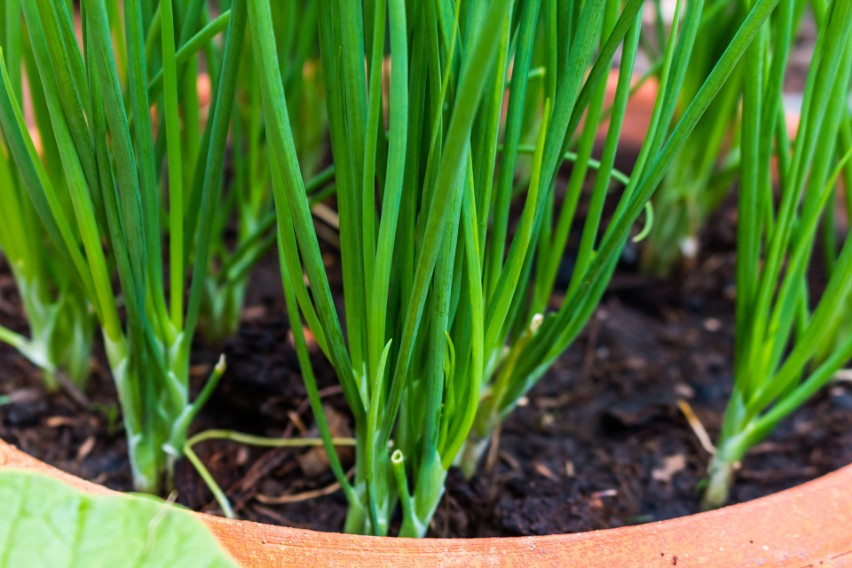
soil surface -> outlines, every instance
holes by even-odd
[[[628,248],[608,294],[585,331],[504,425],[490,461],[470,482],[451,470],[445,496],[431,528],[431,536],[470,537],[565,533],[655,521],[698,512],[698,486],[708,457],[677,405],[678,400],[687,401],[713,436],[718,430],[731,383],[733,343],[734,209],[730,204],[711,218],[697,265],[681,277],[666,281],[652,280],[634,271],[636,251]],[[220,349],[199,344],[193,374],[197,389],[221,350],[227,355],[228,369],[216,393],[197,421],[196,429],[225,428],[272,437],[315,434],[284,314],[275,260],[270,257],[255,270],[240,333]],[[0,395],[9,395],[12,401],[0,407],[0,437],[52,465],[119,490],[131,490],[124,438],[115,404],[115,394],[100,352],[94,357],[88,409],[61,393],[45,394],[36,371],[11,349],[0,345]],[[197,453],[229,495],[240,519],[330,531],[341,530],[346,503],[327,468],[322,450],[265,450],[210,440],[196,446]],[[745,501],[791,487],[852,462],[852,383],[835,383],[814,398],[750,453],[742,465],[732,496],[734,502]],[[352,425],[330,367],[316,357],[315,365],[330,422],[337,435],[350,435]],[[219,508],[191,466],[184,459],[176,471],[177,502],[216,514]],[[12,280],[5,268],[0,275],[0,317],[5,325],[25,330]]]

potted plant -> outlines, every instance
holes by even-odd
[[[649,126],[629,176],[615,168],[642,32],[643,1],[411,3],[399,0],[338,4],[321,1],[306,22],[318,39],[318,52],[296,50],[303,70],[309,52],[318,58],[333,166],[315,175],[304,163],[283,54],[289,54],[281,16],[268,2],[235,0],[214,18],[198,3],[128,1],[122,18],[99,0],[86,0],[82,10],[82,47],[76,39],[67,5],[44,2],[21,3],[30,43],[9,35],[32,52],[51,118],[42,135],[55,140],[64,178],[52,179],[29,136],[12,69],[1,59],[0,121],[10,157],[39,216],[54,226],[99,324],[122,409],[136,489],[155,492],[172,485],[175,461],[187,455],[230,517],[231,505],[193,449],[188,430],[227,369],[222,357],[193,401],[189,394],[191,346],[204,311],[223,325],[210,332],[215,340],[231,332],[251,263],[276,243],[291,337],[318,437],[267,441],[227,432],[228,438],[269,445],[319,444],[348,506],[344,530],[374,536],[426,536],[454,465],[469,477],[478,470],[507,418],[576,339],[595,313],[628,243],[641,242],[654,224],[650,199],[689,136],[737,68],[758,70],[743,81],[743,164],[738,247],[737,382],[719,449],[711,461],[707,505],[721,506],[734,464],[783,417],[828,380],[850,358],[845,344],[821,363],[799,387],[798,378],[827,342],[816,339],[822,327],[834,327],[849,296],[845,246],[813,317],[808,311],[809,286],[803,278],[815,228],[849,156],[814,152],[817,138],[838,139],[849,80],[849,1],[820,6],[820,36],[792,161],[786,164],[786,132],[775,127],[794,11],[790,3],[762,0],[745,5],[725,50],[708,66],[684,109],[676,108],[705,13],[702,2],[678,3],[658,61],[659,79]],[[230,132],[232,151],[250,150],[236,177],[251,189],[229,193],[247,227],[238,233],[233,256],[217,240],[229,216],[219,209]],[[352,436],[340,437],[328,423],[315,371],[316,357],[328,360],[353,421]],[[216,92],[203,130],[197,116],[191,59],[204,49]],[[357,548],[387,541],[260,528],[268,541],[280,538]],[[573,542],[603,542],[594,534],[514,541],[499,545],[574,554]],[[339,232],[341,286],[336,286],[321,245],[316,213]],[[724,523],[745,506],[660,525],[660,532]],[[417,553],[451,553],[460,562],[471,542],[409,544]],[[773,218],[771,164],[772,148],[780,148],[782,206]],[[252,100],[235,121],[231,113],[242,76],[258,84]],[[204,517],[227,546],[227,534],[257,527]],[[333,179],[333,206],[317,210],[315,192]],[[654,533],[651,526],[612,532],[629,540]],[[607,78],[620,49],[614,92],[607,107]],[[797,208],[807,171],[818,188]],[[768,499],[796,507],[805,489]],[[337,448],[355,444],[352,476]],[[369,560],[334,548],[327,560]],[[834,543],[799,549],[820,558]],[[114,52],[112,37],[122,35],[127,55]],[[216,53],[210,39],[224,29],[224,40]],[[777,369],[791,343],[790,366]],[[766,265],[760,259],[764,237],[770,254]],[[774,305],[781,266],[788,266]],[[72,216],[58,204],[69,194]],[[837,474],[814,485],[830,489]],[[573,265],[565,272],[567,250],[574,251]],[[162,249],[168,248],[169,271],[163,269]],[[213,270],[225,280],[211,287]]]

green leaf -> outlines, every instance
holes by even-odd
[[[235,565],[200,521],[180,509],[155,499],[123,495],[89,495],[49,477],[28,472],[0,471],[0,499],[4,504],[4,513],[0,518],[0,566],[60,566],[89,568],[123,566],[150,567],[176,566],[187,567],[230,567]]]

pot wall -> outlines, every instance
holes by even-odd
[[[313,567],[346,566],[546,566],[621,567],[686,566],[778,566],[791,567],[814,566],[839,567],[852,566],[852,469],[852,465],[795,488],[753,501],[687,517],[637,526],[575,534],[534,537],[474,539],[407,539],[368,537],[318,532],[230,520],[197,513],[222,544],[242,565],[254,567],[289,566]],[[104,493],[109,490],[53,468],[0,441],[0,467],[34,470],[51,475],[85,491]]]

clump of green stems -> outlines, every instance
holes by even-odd
[[[214,241],[211,247],[211,269],[207,277],[202,298],[199,332],[210,342],[220,344],[237,331],[252,269],[275,245],[275,217],[272,204],[271,183],[259,92],[255,87],[258,73],[250,44],[246,42],[240,60],[236,104],[232,118],[230,163],[233,167],[214,217]],[[316,202],[328,196],[334,168],[318,171],[327,152],[323,100],[319,70],[315,68],[317,45],[317,2],[277,2],[272,4],[278,54],[285,65],[281,70],[290,113],[294,117],[296,130],[301,133],[297,151],[305,178],[318,174],[310,183],[309,193]]]
[[[223,373],[224,361],[218,363],[201,393],[190,401],[189,382],[190,346],[197,327],[202,294],[210,257],[214,211],[222,185],[224,156],[245,30],[246,5],[239,1],[215,20],[204,23],[201,0],[186,2],[160,1],[128,0],[119,14],[112,2],[85,0],[81,3],[82,46],[77,42],[69,3],[34,0],[20,3],[36,66],[28,78],[31,83],[40,82],[51,124],[41,132],[54,140],[62,176],[50,175],[30,139],[8,64],[13,63],[5,54],[0,60],[3,82],[0,91],[0,125],[31,204],[49,232],[53,246],[71,262],[67,278],[74,279],[97,317],[121,405],[135,487],[140,491],[158,492],[184,446],[187,428]],[[195,88],[198,52],[226,25],[223,52],[213,75],[213,101],[203,133],[194,112],[198,106]],[[187,298],[185,283],[191,260],[194,264]],[[164,214],[169,235],[166,244],[161,220]],[[168,273],[163,268],[164,250],[168,250]],[[161,119],[152,122],[151,107]],[[156,38],[146,46],[146,35]]]
[[[635,224],[675,156],[778,1],[758,0],[673,131],[668,133],[703,11],[703,1],[678,3],[676,22],[667,42],[652,126],[627,186],[612,194],[613,167],[639,41],[643,0],[440,2],[371,1],[353,2],[319,1],[320,55],[336,181],[343,280],[344,332],[331,293],[297,153],[268,1],[249,1],[249,34],[258,69],[277,218],[277,238],[288,315],[309,398],[330,463],[349,504],[346,531],[386,535],[397,503],[402,509],[401,536],[424,536],[440,498],[448,469],[455,463],[472,472],[495,428],[577,336],[594,311]],[[323,414],[302,327],[306,324],[335,370],[355,422],[356,461],[353,481],[346,477]],[[552,304],[558,266],[564,254],[588,170],[597,170],[572,277],[561,301]],[[599,160],[590,158],[603,113],[606,77],[616,48],[622,47],[619,82],[603,152]],[[534,147],[520,145],[527,84],[534,73],[545,98]],[[518,155],[533,154],[529,186],[514,188]],[[538,30],[543,32],[548,55],[542,71],[529,69]],[[565,195],[558,200],[555,181],[566,156],[574,162]],[[510,232],[510,210],[515,193],[523,203],[519,224]],[[382,75],[386,50],[390,55],[388,96],[383,96]],[[608,197],[615,201],[615,214],[607,223],[602,213]]]
[[[833,276],[837,268],[838,251],[838,237],[842,232],[839,227],[837,209],[827,207],[823,219],[823,255],[829,277]],[[826,331],[833,336],[833,340],[825,343],[815,359],[815,364],[824,361],[837,349],[841,347],[852,335],[852,318],[848,317],[852,312],[852,296],[846,302],[844,309],[847,317],[840,318],[835,328]],[[849,228],[849,220],[852,220],[852,161],[846,160],[839,178],[842,182],[843,190],[842,201],[847,221],[846,232]],[[852,146],[852,112],[840,124],[839,138],[836,151],[838,160],[843,160],[845,151]],[[829,202],[836,202],[837,186],[832,188],[833,194],[828,198]]]
[[[671,168],[654,196],[655,221],[642,250],[642,268],[646,273],[658,276],[669,276],[674,269],[694,263],[699,251],[698,233],[708,217],[728,194],[737,172],[739,152],[735,138],[741,92],[741,69],[738,69],[710,106],[691,137],[679,148]],[[717,0],[705,4],[691,62],[686,71],[683,86],[675,115],[675,122],[691,102],[713,68],[721,53],[742,22],[746,8],[745,3]],[[662,34],[661,11],[657,10],[657,43],[661,45],[665,38]]]
[[[82,295],[77,280],[68,276],[72,269],[69,256],[58,253],[45,237],[45,233],[54,228],[41,222],[24,189],[7,146],[0,140],[0,185],[3,189],[0,198],[0,248],[11,269],[29,327],[29,337],[0,325],[0,340],[11,345],[42,370],[45,385],[50,391],[63,385],[69,390],[84,391],[89,372],[89,361],[95,322]],[[20,0],[5,1],[0,19],[0,46],[17,64],[10,69],[10,85],[19,100],[23,94],[23,66],[33,69],[34,64],[29,42],[20,25]],[[62,179],[56,146],[49,134],[47,110],[43,94],[36,83],[30,90],[30,99],[33,103],[37,131],[41,132],[42,149],[51,179]]]
[[[782,2],[772,23],[763,27],[745,57],[740,171],[734,388],[708,473],[703,505],[712,508],[726,503],[736,464],[783,419],[830,381],[836,372],[852,358],[852,338],[846,337],[837,344],[833,332],[848,313],[844,309],[852,291],[852,239],[846,237],[824,290],[814,295],[807,278],[820,219],[836,205],[832,198],[837,179],[852,156],[852,145],[838,145],[838,129],[849,120],[850,76],[852,72],[852,0],[818,1],[812,3],[819,32],[805,87],[800,123],[794,142],[788,139],[782,105],[782,82],[792,38],[795,2]],[[772,161],[778,166],[778,203],[773,196]],[[814,361],[821,352],[825,358]]]

